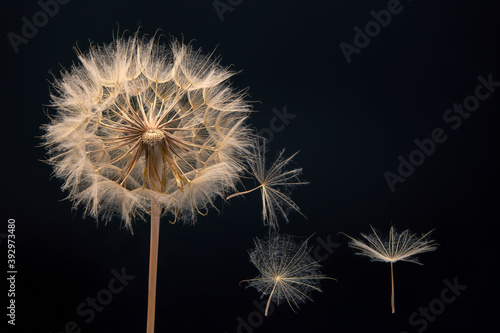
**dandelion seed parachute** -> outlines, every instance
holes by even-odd
[[[268,167],[265,156],[266,152],[265,139],[262,144],[256,141],[252,153],[249,157],[247,164],[249,165],[249,173],[252,175],[259,185],[252,189],[245,191],[232,194],[226,198],[228,199],[249,193],[258,189],[260,189],[262,205],[262,217],[264,224],[275,230],[278,230],[278,216],[283,217],[288,223],[288,214],[292,209],[304,216],[295,202],[290,197],[290,192],[291,188],[297,185],[304,185],[309,183],[298,180],[303,169],[297,168],[288,170],[287,168],[297,153],[285,158],[284,155],[285,149],[281,150],[273,163]]]
[[[405,261],[420,264],[417,257],[420,254],[434,251],[438,248],[436,242],[428,237],[434,231],[432,230],[421,236],[418,236],[409,230],[405,230],[399,234],[392,226],[390,229],[388,239],[382,239],[371,225],[372,234],[361,234],[365,241],[353,238],[347,235],[351,240],[348,245],[355,250],[357,255],[367,256],[373,261],[380,261],[390,263],[391,271],[391,303],[392,313],[395,313],[394,278],[394,273],[393,264],[398,261]]]
[[[265,311],[266,317],[269,309],[270,302],[273,301],[279,304],[287,302],[293,311],[298,308],[300,304],[308,300],[312,301],[310,296],[313,291],[322,291],[320,287],[320,280],[325,279],[334,279],[321,274],[321,265],[310,255],[311,249],[307,245],[307,240],[299,244],[294,237],[283,234],[272,234],[269,239],[255,239],[255,248],[250,253],[250,260],[261,273],[256,278],[242,281],[248,283],[248,287],[256,288],[262,295],[262,297],[269,295]]]
[[[141,38],[136,34],[128,38],[118,38],[108,45],[91,46],[89,53],[78,53],[80,63],[61,73],[61,79],[55,79],[51,106],[57,110],[50,124],[44,126],[44,140],[55,175],[64,181],[62,187],[76,206],[83,205],[86,214],[108,220],[115,215],[120,216],[130,229],[133,217],[150,214],[152,197],[162,214],[168,213],[186,222],[193,223],[197,215],[212,207],[216,198],[225,196],[234,189],[242,171],[242,160],[252,149],[253,141],[249,139],[251,132],[245,124],[250,108],[244,100],[244,93],[235,91],[227,81],[234,73],[219,64],[218,60],[194,50],[192,46],[173,40],[168,48],[160,44],[157,38]]]

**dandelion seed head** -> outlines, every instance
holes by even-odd
[[[164,139],[164,134],[161,130],[157,129],[149,129],[143,133],[141,137],[143,142],[151,146],[154,146]]]
[[[51,122],[43,127],[44,139],[55,175],[64,181],[62,189],[69,192],[68,196],[76,206],[83,206],[86,214],[107,219],[118,214],[130,228],[132,218],[150,214],[152,197],[163,213],[169,213],[177,219],[193,223],[198,215],[214,205],[214,200],[234,190],[243,170],[242,165],[252,148],[251,132],[245,122],[251,109],[244,99],[245,93],[234,90],[227,80],[235,73],[220,65],[220,61],[174,39],[169,46],[163,45],[158,38],[147,39],[136,34],[128,38],[121,37],[108,44],[91,46],[88,52],[78,54],[79,62],[55,79],[51,105],[56,112],[51,118]]]

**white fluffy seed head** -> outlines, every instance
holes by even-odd
[[[187,222],[194,222],[197,215],[212,206],[215,199],[234,189],[243,170],[242,166],[253,146],[252,134],[245,123],[250,110],[243,93],[235,91],[226,80],[234,74],[225,67],[194,49],[175,40],[167,48],[156,39],[140,38],[136,35],[129,38],[118,38],[108,45],[92,46],[89,52],[79,55],[80,64],[75,65],[54,82],[55,91],[52,96],[52,105],[57,111],[50,124],[44,126],[44,139],[56,176],[64,180],[63,189],[68,191],[75,205],[82,205],[87,213],[95,217],[102,216],[108,219],[117,214],[131,227],[131,217],[149,215],[152,199],[161,207],[163,213],[169,212],[174,216]],[[153,187],[152,179],[162,180]]]

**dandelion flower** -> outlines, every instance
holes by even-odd
[[[187,222],[195,222],[197,214],[212,206],[214,198],[224,195],[233,188],[242,169],[237,162],[252,143],[248,138],[249,131],[244,122],[249,110],[242,93],[234,91],[226,81],[233,73],[216,61],[174,40],[169,49],[158,43],[157,39],[141,39],[136,35],[127,39],[117,39],[109,45],[93,46],[87,54],[79,54],[80,63],[54,82],[55,92],[52,96],[52,106],[58,110],[51,123],[46,126],[44,138],[49,149],[50,161],[55,166],[55,175],[64,180],[63,189],[69,191],[69,198],[85,207],[87,213],[95,217],[102,216],[108,219],[115,215],[119,215],[130,229],[132,217],[151,212],[151,196],[163,214],[168,212]]]
[[[395,313],[394,288],[394,284],[393,263],[400,261],[405,261],[420,264],[416,256],[422,253],[429,252],[436,250],[437,245],[434,241],[429,239],[429,236],[433,230],[419,237],[408,230],[399,233],[395,231],[393,226],[390,229],[388,239],[382,240],[372,226],[370,226],[373,233],[368,235],[360,234],[366,241],[355,239],[347,235],[351,240],[349,246],[356,250],[358,255],[368,256],[373,261],[389,262],[391,267],[391,301],[392,313]]]
[[[262,215],[264,224],[276,229],[278,227],[277,218],[279,213],[288,222],[288,214],[290,210],[294,210],[303,215],[298,206],[290,197],[289,193],[291,187],[298,185],[308,184],[308,182],[303,182],[298,179],[302,171],[301,167],[290,170],[286,170],[287,166],[297,154],[297,152],[288,158],[284,158],[284,149],[280,151],[274,163],[267,169],[265,154],[266,153],[265,144],[260,145],[258,142],[254,147],[254,152],[250,157],[248,161],[250,172],[259,184],[254,188],[246,191],[235,193],[227,197],[227,199],[237,196],[246,194],[256,190],[260,189],[262,201]]]
[[[44,126],[44,140],[55,175],[64,181],[62,187],[76,206],[83,205],[86,214],[108,220],[116,214],[122,218],[127,228],[132,229],[132,217],[151,215],[150,299],[148,318],[154,314],[159,217],[168,213],[176,219],[193,224],[198,214],[204,215],[218,197],[223,197],[234,188],[242,171],[241,164],[253,144],[245,121],[250,110],[244,99],[244,93],[235,91],[227,81],[234,73],[220,65],[219,61],[175,40],[167,47],[160,44],[158,38],[140,38],[136,34],[128,38],[116,38],[111,44],[94,46],[86,53],[78,52],[79,64],[73,65],[70,71],[62,71],[60,79],[55,79],[51,106],[57,110],[50,124]],[[154,329],[148,319],[148,333]]]
[[[240,281],[249,283],[247,287],[256,288],[262,295],[262,297],[269,295],[265,311],[265,315],[267,316],[271,300],[279,305],[286,301],[294,312],[300,303],[304,303],[308,300],[312,301],[310,295],[313,291],[317,291],[321,292],[320,285],[320,280],[325,279],[333,279],[326,276],[320,272],[321,267],[317,261],[310,256],[311,249],[307,245],[308,239],[299,245],[292,236],[276,234],[271,235],[269,239],[254,239],[255,249],[250,252],[250,260],[261,273],[257,278]]]

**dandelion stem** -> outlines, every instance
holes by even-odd
[[[268,314],[269,306],[270,306],[270,302],[278,281],[276,281],[270,294],[268,301],[266,305],[265,312],[265,316],[269,315]]]
[[[155,200],[152,198],[151,209],[151,227],[150,250],[149,276],[148,299],[147,331],[147,333],[154,333],[155,314],[156,296],[157,269],[158,257],[159,233],[159,220],[160,215],[159,208]]]
[[[393,262],[390,262],[391,270],[391,301],[392,313],[395,313],[395,304],[394,289],[394,285],[393,268]]]
[[[147,333],[154,333],[156,299],[157,272],[159,239],[159,233],[161,209],[154,195],[151,195],[151,226],[150,249],[149,277],[148,296]],[[162,169],[163,165],[162,164],[161,155],[157,154],[158,149],[152,149],[151,160],[153,165],[149,171],[150,190],[157,190],[161,188],[161,176],[158,171]]]
[[[246,194],[258,189],[262,187],[264,185],[260,185],[254,188],[243,192],[239,192],[229,195],[226,199],[226,200],[230,200],[229,199],[237,196]]]

